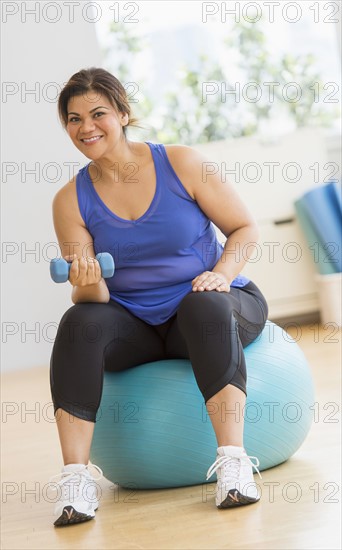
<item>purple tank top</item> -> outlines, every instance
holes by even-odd
[[[146,143],[150,146],[156,173],[156,189],[154,197],[148,209],[141,217],[134,221],[121,218],[113,213],[104,203],[96,191],[90,177],[88,169],[89,163],[78,171],[76,182],[78,201],[81,214],[87,228],[93,239],[95,253],[108,252],[113,256],[115,264],[115,272],[112,278],[106,280],[111,299],[119,303],[139,318],[152,325],[162,324],[175,314],[183,297],[192,290],[191,280],[204,271],[212,269],[222,255],[223,247],[217,239],[214,226],[182,184],[169,161],[163,144]],[[251,280],[239,274],[230,285],[236,287],[243,287]]]

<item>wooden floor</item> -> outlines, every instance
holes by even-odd
[[[129,490],[113,488],[107,480],[101,480],[102,497],[96,519],[86,523],[59,529],[53,527],[53,505],[47,484],[50,477],[60,471],[62,463],[56,426],[51,413],[48,367],[2,375],[3,414],[2,419],[2,534],[1,549],[8,549],[225,549],[340,549],[340,415],[340,394],[341,334],[317,325],[301,327],[302,333],[298,341],[312,367],[316,390],[317,416],[309,435],[299,451],[287,462],[280,466],[263,472],[261,484],[263,495],[260,503],[230,510],[217,510],[213,497],[205,500],[202,486],[164,490],[142,491],[132,495]],[[24,414],[27,409],[36,409],[36,414]],[[275,483],[273,498],[269,483]],[[296,492],[301,493],[296,501]]]

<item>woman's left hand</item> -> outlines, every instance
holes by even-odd
[[[227,279],[222,273],[209,271],[205,271],[192,280],[192,291],[208,291],[215,290],[221,292],[223,291],[228,292],[230,291],[230,284]]]

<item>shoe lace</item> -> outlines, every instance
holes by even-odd
[[[88,465],[84,465],[84,468],[78,471],[61,472],[51,477],[49,480],[50,484],[55,479],[60,477],[61,479],[52,486],[52,490],[58,490],[59,488],[66,489],[72,486],[74,490],[76,486],[80,486],[82,479],[84,479],[89,482],[89,478],[87,475],[88,469]],[[89,465],[94,468],[101,474],[97,477],[92,477],[92,481],[97,481],[103,477],[103,470],[94,464]]]
[[[211,466],[208,470],[206,480],[210,479],[215,472],[223,466],[225,475],[228,477],[238,478],[241,464],[241,461],[244,461],[255,469],[261,480],[262,478],[258,468],[260,463],[257,457],[251,456],[243,455],[237,459],[236,457],[224,456],[219,457]],[[252,459],[255,459],[255,463],[252,462]]]

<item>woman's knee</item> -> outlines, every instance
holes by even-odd
[[[178,310],[177,317],[181,320],[184,318],[190,319],[194,322],[212,318],[226,320],[230,316],[234,309],[234,304],[227,299],[227,293],[212,291],[205,291],[201,292],[192,292],[186,295],[181,302]]]
[[[178,310],[177,319],[180,330],[187,341],[189,345],[190,340],[196,342],[196,346],[200,342],[207,345],[210,342],[221,343],[231,339],[232,335],[236,333],[236,321],[234,313],[234,304],[222,293],[209,291],[207,292],[194,292],[189,294],[183,299]]]
[[[60,324],[73,323],[82,323],[92,321],[99,318],[101,314],[102,309],[105,304],[99,303],[78,303],[70,307],[63,315],[61,319]]]
[[[94,341],[102,335],[103,329],[101,320],[103,320],[104,310],[105,304],[95,303],[80,303],[72,306],[63,314],[58,327],[57,335],[55,344],[59,341],[71,343],[74,343],[79,340]]]

